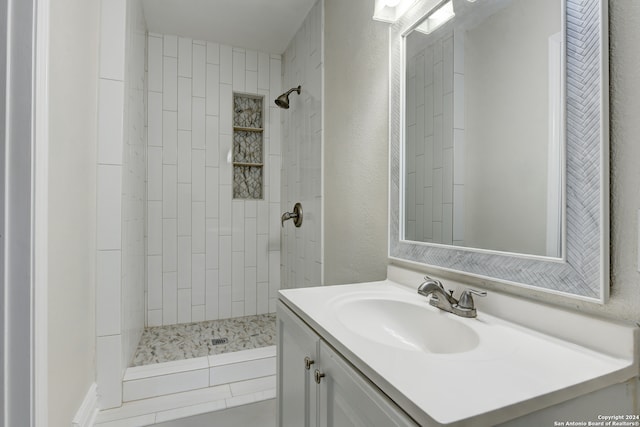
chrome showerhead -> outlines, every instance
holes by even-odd
[[[288,109],[289,107],[289,94],[294,91],[296,91],[299,95],[301,91],[301,87],[300,84],[297,88],[293,88],[281,95],[274,101],[277,106],[284,109]]]

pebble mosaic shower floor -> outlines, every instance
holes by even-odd
[[[275,345],[276,339],[275,314],[267,314],[219,320],[146,328],[143,333],[132,362],[130,366],[139,366],[238,351]],[[224,341],[225,337],[227,342],[220,344],[213,343]]]

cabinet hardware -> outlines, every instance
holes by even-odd
[[[318,384],[320,384],[322,378],[326,375],[319,370],[317,368],[315,371],[315,382]]]
[[[312,364],[313,365],[315,363],[314,360],[307,356],[307,357],[304,358],[305,369],[308,370],[310,370]]]

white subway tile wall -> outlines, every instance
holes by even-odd
[[[97,246],[96,297],[97,381],[100,394],[99,407],[103,409],[120,406],[122,401],[122,375],[136,348],[145,323],[145,237],[146,166],[145,89],[146,31],[141,0],[102,0],[99,98],[97,167]],[[156,277],[162,274],[158,253],[162,241],[152,241],[151,253],[157,254],[147,260],[150,273]],[[161,229],[161,204],[157,203],[151,206],[150,228]],[[153,174],[158,175],[161,159],[157,150],[151,150],[149,160]],[[161,110],[149,110],[152,122],[158,122]],[[157,305],[158,295],[152,292],[151,302]],[[154,196],[162,189],[156,186],[151,188]],[[157,85],[160,77],[156,74],[152,84]],[[159,49],[157,44],[150,49]]]
[[[145,243],[146,157],[146,129],[145,125],[146,115],[146,48],[147,40],[145,19],[140,1],[128,1],[127,6],[127,33],[124,118],[125,128],[123,158],[122,199],[122,332],[123,337],[122,360],[125,365],[132,360],[145,324],[145,284],[146,280],[145,263]]]
[[[280,72],[284,86],[277,94],[302,84],[300,96],[294,92],[289,97],[291,107],[281,114],[282,123],[276,116],[270,116],[268,134],[272,140],[279,138],[282,125],[282,148],[272,145],[269,150],[270,169],[265,170],[272,180],[277,173],[276,168],[282,166],[282,188],[271,186],[269,210],[273,216],[278,213],[282,201],[282,209],[291,211],[296,201],[303,205],[303,226],[297,229],[291,221],[286,222],[283,229],[282,262],[282,282],[284,288],[322,285],[321,228],[322,195],[321,191],[322,143],[322,72],[321,35],[323,2],[317,1],[284,53],[282,64],[271,57],[269,64],[264,56],[258,55],[258,85],[265,84],[260,73],[269,65],[270,69],[270,86],[280,88]],[[268,262],[270,275],[275,275],[279,260],[272,256],[270,251],[268,260],[258,258],[257,263]],[[258,280],[258,293],[268,293],[272,302],[276,296],[278,290],[275,286],[261,287]],[[262,243],[274,248],[279,231],[273,230],[267,241]],[[258,229],[263,228],[258,217]],[[269,283],[276,279],[270,277]]]
[[[271,136],[265,131],[263,140],[265,152],[264,200],[232,200],[232,170],[229,160],[232,138],[233,91],[265,96],[265,121],[272,117],[279,125],[280,111],[271,101],[280,94],[281,85],[280,56],[170,35],[149,34],[148,53],[149,93],[147,188],[148,195],[147,260],[147,324],[153,326],[217,319],[273,312],[280,283],[280,144],[279,131]]]
[[[463,38],[451,32],[443,36],[408,59],[406,109],[407,113],[406,162],[405,178],[406,184],[405,212],[406,218],[405,237],[410,240],[462,245],[464,240],[464,219],[463,210],[464,188],[464,98],[458,97],[464,88]]]

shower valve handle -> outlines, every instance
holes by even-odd
[[[299,202],[294,205],[293,212],[286,212],[282,215],[281,220],[281,224],[284,228],[284,222],[290,219],[294,219],[294,225],[299,228],[302,224],[303,218],[303,213],[302,206]]]

